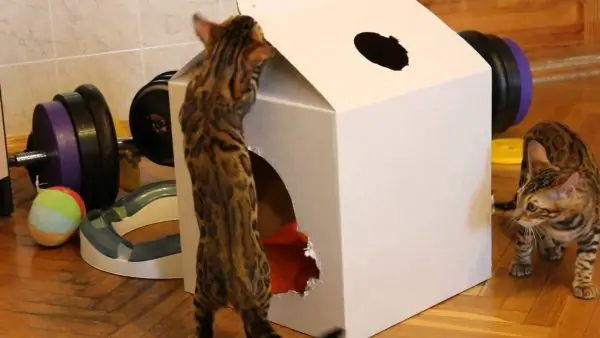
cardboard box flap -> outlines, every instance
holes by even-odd
[[[309,109],[318,110],[331,113],[334,111],[327,101],[303,76],[303,75],[280,54],[278,54],[266,64],[261,75],[258,97],[263,100],[285,104],[305,107]]]
[[[278,54],[269,62],[265,66],[262,73],[258,96],[260,99],[309,108],[332,113],[333,109],[323,97],[282,55]],[[199,66],[205,55],[203,50],[189,61],[172,76],[169,82],[170,84],[185,85],[190,81],[193,75],[192,70]]]
[[[239,12],[254,17],[262,27],[266,37],[279,51],[321,94],[337,112],[348,111],[379,102],[424,88],[433,86],[476,73],[489,71],[489,65],[459,36],[427,9],[415,0],[331,0],[309,1],[298,3],[294,1],[238,0]],[[355,37],[362,32],[374,32],[385,38],[392,36],[406,49],[408,56],[408,66],[399,71],[388,69],[370,61],[355,48]],[[381,48],[371,45],[366,52]],[[404,56],[396,55],[392,62]],[[382,55],[390,55],[388,49]]]

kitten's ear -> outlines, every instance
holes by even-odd
[[[193,23],[196,34],[206,47],[211,45],[215,41],[219,39],[222,33],[223,29],[221,26],[204,18],[200,13],[195,13],[193,16]]]
[[[527,146],[528,164],[530,172],[534,172],[538,170],[551,165],[549,162],[545,148],[539,142],[535,140],[530,140]]]
[[[275,55],[275,48],[269,44],[265,43],[258,43],[253,46],[252,50],[248,53],[248,59],[253,63],[259,63],[271,58]]]
[[[578,184],[580,180],[580,174],[577,172],[573,172],[567,179],[567,180],[558,187],[558,192],[560,196],[568,197],[572,195],[575,191]]]

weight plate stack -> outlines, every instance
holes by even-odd
[[[77,87],[75,91],[80,94],[85,102],[94,123],[99,149],[99,154],[101,170],[104,181],[104,194],[99,195],[101,198],[99,208],[105,208],[111,205],[115,200],[119,191],[120,176],[119,167],[119,152],[116,132],[111,112],[107,103],[101,91],[95,86],[91,84],[84,84]]]
[[[76,92],[67,92],[55,95],[53,100],[59,102],[65,107],[68,112],[74,128],[79,150],[81,169],[82,184],[81,189],[81,194],[88,210],[98,209],[102,207],[107,199],[102,170],[100,152],[97,133],[93,119],[82,96]]]
[[[157,80],[167,80],[167,81],[177,72],[174,70],[169,70],[171,71],[166,71],[162,73],[159,74],[152,79],[151,82]]]
[[[491,67],[492,73],[492,133],[496,135],[521,122],[527,113],[531,102],[532,90],[533,85],[530,67],[522,50],[512,40],[502,39],[494,35],[481,33],[476,31],[461,31],[459,35],[481,55]]]
[[[141,88],[134,97],[130,109],[129,121],[133,142],[143,155],[156,164],[173,167],[174,166],[171,130],[171,122],[168,89],[168,81],[176,71],[168,71],[158,75],[152,80]]]

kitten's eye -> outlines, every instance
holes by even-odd
[[[536,205],[530,202],[526,205],[526,210],[530,212],[533,212],[537,210],[538,209]]]

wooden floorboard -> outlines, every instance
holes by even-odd
[[[40,249],[29,236],[27,228],[27,212],[35,193],[22,169],[11,170],[16,210],[11,218],[0,221],[0,305],[0,337],[20,338],[31,337],[118,337],[129,338],[171,337],[176,338],[192,336],[193,328],[191,297],[184,293],[181,280],[155,281],[132,279],[107,274],[90,267],[80,258],[77,238],[56,249]],[[530,278],[514,279],[506,272],[514,250],[511,244],[514,231],[495,218],[493,226],[493,278],[381,333],[377,337],[443,338],[498,337],[528,337],[589,338],[600,337],[600,308],[597,301],[584,301],[573,298],[569,289],[573,273],[574,247],[569,247],[565,259],[557,263],[541,261],[535,257],[534,274]],[[527,127],[542,119],[562,120],[577,129],[600,158],[600,78],[587,78],[569,82],[547,83],[536,85],[532,111],[522,124],[508,131],[504,136],[520,136]],[[515,167],[495,167],[493,184],[498,199],[508,199],[513,194],[518,172]],[[224,310],[217,316],[216,329],[217,337],[244,337],[240,319],[232,311]],[[276,327],[283,336],[293,338],[306,336],[281,327]],[[145,175],[153,179],[160,170],[145,164]],[[600,282],[600,271],[595,274]]]

